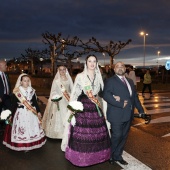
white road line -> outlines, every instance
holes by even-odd
[[[167,134],[161,137],[169,137],[170,135],[170,133]]]
[[[156,95],[151,97],[150,98],[150,99],[159,98],[170,98],[168,96],[164,96]],[[143,98],[144,99],[146,97],[140,96],[139,97],[139,98]],[[146,96],[148,97],[147,94]]]
[[[169,108],[165,108],[163,109],[159,109],[147,110],[147,112],[145,113],[150,114],[157,114],[161,113],[170,112],[170,109]]]
[[[167,117],[162,117],[151,120],[150,124],[151,123],[159,123],[170,122],[170,116],[165,116]]]
[[[118,163],[123,169],[128,170],[151,170],[151,168],[150,168],[144,164],[140,161],[136,159],[136,158],[124,151],[123,152],[123,157],[128,163],[128,165],[123,165],[119,163]]]
[[[170,108],[170,103],[156,103],[154,104],[144,104],[146,108],[147,107],[155,107],[152,109],[155,109],[160,106],[169,106]]]
[[[165,116],[167,117],[162,117],[154,119],[151,120],[150,123],[151,124],[157,123],[161,123],[170,122],[170,116]],[[145,122],[141,122],[143,123],[134,124],[133,126],[137,126],[145,124]]]
[[[141,122],[143,123],[134,124],[133,127],[138,126],[145,124],[145,122]]]
[[[160,100],[156,99],[152,99],[154,100],[150,100],[140,101],[145,104],[147,103],[156,102],[161,102],[170,101],[170,99],[158,99]]]

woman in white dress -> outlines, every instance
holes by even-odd
[[[35,91],[31,86],[31,81],[28,75],[26,74],[21,74],[18,79],[14,88],[12,98],[12,104],[11,108],[12,116],[11,115],[12,126],[8,124],[6,127],[4,137],[3,144],[7,146],[9,148],[13,150],[20,151],[27,151],[39,148],[43,146],[45,144],[46,140],[45,134],[41,126],[41,115],[36,96]]]
[[[71,78],[66,67],[64,66],[60,66],[53,81],[52,85],[49,99],[43,116],[43,120],[42,122],[43,128],[47,137],[55,139],[62,139],[64,130],[65,122],[67,121],[66,119],[68,112],[67,106],[69,101],[70,95],[73,85],[72,79]],[[57,95],[62,97],[62,99],[57,102],[50,101]]]

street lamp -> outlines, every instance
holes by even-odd
[[[41,68],[40,66],[41,70],[41,76],[42,74],[42,63],[44,59],[42,57],[40,58]]]
[[[104,67],[105,65],[105,53],[104,52],[102,53],[104,57]]]
[[[157,68],[159,74],[159,66],[158,62],[160,53],[160,51],[157,51],[158,58],[157,59]]]
[[[145,68],[145,58],[146,52],[145,48],[146,44],[146,36],[148,36],[148,33],[146,33],[142,31],[141,33],[140,31],[140,35],[144,37],[144,43],[143,48],[144,46],[144,52],[143,65]]]
[[[63,38],[61,41],[62,45],[62,51],[63,49],[62,53],[64,57],[64,52],[65,44],[65,40]]]

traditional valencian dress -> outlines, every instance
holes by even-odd
[[[38,106],[35,91],[32,87],[29,86],[26,91],[21,85],[19,88],[15,88],[14,93],[12,97],[12,105],[11,109],[12,115],[12,127],[11,125],[7,125],[5,131],[3,143],[7,147],[13,150],[20,151],[27,151],[35,149],[42,147],[45,143],[46,141],[45,134],[41,126],[40,121],[35,113],[40,111],[39,107]],[[20,101],[25,101],[23,102]]]
[[[66,69],[66,74],[67,80],[62,80],[58,71],[53,81],[52,85],[49,99],[44,113],[43,118],[42,125],[44,130],[47,137],[55,139],[62,139],[64,130],[65,122],[67,121],[66,119],[68,112],[67,106],[69,101],[71,90],[73,86],[73,83],[71,78],[67,70]],[[56,102],[51,101],[51,99],[56,95],[61,96],[62,98],[60,101]]]
[[[99,91],[103,88],[103,83],[99,69],[96,72],[94,81],[92,83],[85,71],[77,75],[71,95],[70,101],[79,101],[83,103],[84,108],[83,112],[75,114],[76,123],[74,126],[68,123],[68,129],[66,128],[64,133],[64,137],[62,141],[61,149],[65,152],[65,157],[73,164],[77,166],[88,166],[92,165],[106,161],[110,159],[110,145],[111,145],[109,133],[106,123],[104,114],[103,113],[98,98],[97,100]]]

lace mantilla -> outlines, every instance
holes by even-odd
[[[83,90],[86,95],[85,89],[84,91],[84,86],[87,85],[92,85],[92,87],[93,95],[97,95],[99,92],[101,88],[102,90],[102,83],[99,76],[96,73],[95,81],[94,79],[93,86],[91,83],[87,75],[87,73],[86,75],[83,71],[82,73],[79,73],[76,78],[75,81],[72,91],[72,92],[71,96],[70,101],[77,101],[78,97],[81,95],[82,91]]]

